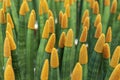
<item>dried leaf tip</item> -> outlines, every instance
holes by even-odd
[[[7,0],[5,1],[6,3],[6,7],[10,7],[11,5],[11,0]]]
[[[40,79],[43,80],[48,80],[49,72],[49,63],[48,59],[46,59],[43,66]]]
[[[7,23],[10,23],[12,28],[14,28],[14,25],[11,17],[9,13],[7,13]]]
[[[49,9],[48,4],[46,0],[43,0],[43,9],[44,13],[48,13]]]
[[[23,3],[21,5],[19,14],[24,16],[29,10],[29,7],[27,1],[23,1]]]
[[[46,38],[46,40],[49,36],[49,20],[47,20],[45,24],[44,29],[42,34],[42,38]]]
[[[60,48],[64,48],[65,44],[65,41],[66,37],[65,32],[62,32],[62,33],[59,40],[59,46]]]
[[[97,1],[95,1],[93,5],[93,13],[95,14],[99,14],[99,5]]]
[[[69,30],[67,33],[65,44],[66,47],[72,47],[73,43],[73,31],[74,30],[70,29]]]
[[[108,44],[109,43],[105,43],[103,49],[103,57],[106,59],[110,58],[110,48]]]
[[[99,38],[102,33],[102,24],[100,22],[97,26],[97,28],[95,34],[95,38]]]
[[[76,67],[74,68],[71,76],[71,80],[82,80],[82,65],[81,67],[80,63],[78,63],[74,66]]]
[[[0,9],[0,24],[2,24],[6,23],[5,13],[4,13],[3,9]]]
[[[66,7],[65,14],[66,12],[68,19],[70,16],[70,5],[67,5]]]
[[[30,14],[29,20],[28,23],[28,28],[31,29],[35,29],[36,16],[36,14],[34,10],[32,10]]]
[[[7,30],[6,33],[6,37],[8,37],[10,44],[10,46],[11,50],[15,50],[16,49],[16,45],[13,38]]]
[[[80,65],[81,64],[87,64],[88,62],[88,55],[87,48],[85,44],[83,44],[80,49],[79,58]]]
[[[114,68],[118,65],[120,57],[120,46],[117,46],[113,54],[110,64],[110,66]]]
[[[50,33],[54,33],[55,31],[55,25],[54,18],[51,16],[49,19],[49,27]]]
[[[113,71],[109,79],[110,80],[120,80],[120,74],[119,76],[120,72],[120,65],[119,63]]]
[[[86,9],[83,14],[81,22],[83,24],[87,16],[88,18],[89,16],[89,11],[90,10]]]
[[[80,37],[80,42],[86,42],[87,38],[87,36],[88,32],[87,27],[84,27]]]
[[[117,9],[117,0],[113,0],[111,8],[111,13],[114,14],[116,13]]]
[[[4,43],[4,57],[8,57],[12,55],[11,54],[10,43],[8,37],[6,37]]]
[[[12,65],[12,59],[10,55],[7,61],[6,66],[11,65]]]
[[[52,11],[50,9],[48,12],[48,16],[50,17],[54,17]]]
[[[84,22],[83,25],[83,26],[87,27],[88,31],[89,30],[90,24],[90,18],[88,17],[86,17]]]
[[[64,28],[68,28],[68,18],[66,13],[64,13],[62,19],[61,28],[66,29]]]
[[[110,0],[104,0],[104,5],[106,6],[110,6]]]
[[[12,65],[7,65],[4,73],[4,80],[15,80],[15,75],[13,70]]]
[[[59,13],[59,24],[62,24],[63,12],[61,10]]]
[[[6,31],[8,31],[13,38],[13,35],[12,28],[10,23],[7,23],[7,26]]]
[[[112,31],[111,27],[109,27],[106,35],[106,42],[111,42],[112,40]]]
[[[53,33],[50,37],[46,46],[45,51],[49,53],[51,53],[52,49],[53,49],[55,44],[56,38],[55,34]]]
[[[120,22],[120,13],[117,18],[117,20],[119,20]]]
[[[96,17],[94,24],[94,25],[96,28],[98,24],[101,23],[101,15],[99,13]]]
[[[52,52],[50,62],[50,64],[52,68],[56,68],[59,67],[59,62],[58,53],[56,49],[54,48],[53,47]]]
[[[98,40],[97,41],[97,42],[94,49],[97,53],[102,53],[103,52],[103,48],[105,43],[105,35],[103,34],[101,34]]]

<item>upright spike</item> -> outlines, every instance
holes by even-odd
[[[111,27],[109,27],[106,35],[106,42],[111,42],[112,40],[112,31]]]
[[[4,43],[4,57],[8,57],[12,55],[11,54],[10,43],[8,37],[6,37]]]
[[[6,11],[6,0],[3,0],[3,6],[2,7],[5,14]]]
[[[56,68],[59,67],[59,63],[58,54],[57,50],[54,48],[53,48],[51,53],[53,53],[51,55],[50,64],[52,68]]]
[[[95,0],[89,0],[90,4],[90,7],[93,9],[94,4]]]
[[[7,26],[6,31],[8,31],[13,38],[13,35],[12,28],[10,23],[7,23]]]
[[[65,32],[62,32],[62,33],[59,40],[59,46],[60,48],[64,48],[65,44],[65,41],[66,37]]]
[[[7,65],[4,73],[4,80],[15,80],[15,77],[14,72],[12,66],[13,65]]]
[[[49,19],[49,27],[50,33],[54,33],[55,31],[55,25],[54,18],[51,16]]]
[[[45,51],[49,53],[51,53],[52,49],[53,49],[55,44],[56,38],[55,34],[53,33],[50,37],[46,46]]]
[[[64,7],[65,7],[69,4],[69,0],[64,0]]]
[[[6,66],[11,65],[12,65],[12,59],[10,55],[7,61]]]
[[[105,35],[103,34],[101,34],[95,46],[94,50],[99,53],[102,53],[104,44],[105,42]]]
[[[93,13],[95,14],[99,14],[99,5],[97,1],[95,1],[93,5]]]
[[[45,24],[45,26],[42,34],[42,38],[48,38],[49,36],[49,20],[47,20]]]
[[[81,67],[80,63],[78,63],[76,64],[71,76],[71,80],[82,80],[82,65]]]
[[[116,13],[117,9],[117,0],[113,0],[111,8],[111,13],[114,13],[112,14]]]
[[[86,17],[84,22],[83,25],[84,26],[86,26],[89,31],[90,23],[90,18],[88,17]]]
[[[7,23],[10,23],[11,27],[14,28],[14,25],[11,17],[9,13],[7,13]]]
[[[109,79],[110,80],[120,80],[120,74],[119,76],[120,72],[120,65],[119,63],[113,71]]]
[[[67,33],[65,44],[65,46],[70,47],[72,47],[73,43],[73,31],[74,30],[70,29],[69,30]]]
[[[68,28],[68,18],[66,13],[64,13],[62,19],[61,27],[64,28]]]
[[[99,13],[96,17],[94,24],[94,25],[96,28],[98,24],[101,23],[101,15]]]
[[[43,13],[43,7],[42,9],[43,5],[42,7],[42,1],[40,1],[39,10],[39,14],[42,15]]]
[[[64,12],[60,11],[59,16],[59,24],[62,24],[63,13]]]
[[[83,16],[82,17],[81,23],[83,24],[85,21],[86,17],[89,17],[89,10],[87,8],[84,12]]]
[[[88,32],[87,27],[84,27],[80,37],[80,42],[86,42],[87,40],[87,36]]]
[[[68,18],[70,17],[70,5],[67,5],[65,9],[66,9],[65,12],[66,13]]]
[[[110,66],[114,68],[118,65],[120,57],[120,46],[117,46],[113,54],[110,64]]]
[[[49,63],[48,59],[46,59],[43,66],[40,79],[43,80],[48,80],[49,78],[48,79],[49,73]]]
[[[97,26],[97,28],[95,34],[95,38],[99,38],[102,33],[102,24],[100,22]]]
[[[53,14],[51,10],[49,10],[48,13],[49,18],[52,17],[54,17]]]
[[[31,29],[35,29],[35,25],[36,19],[35,11],[33,10],[32,10],[29,18],[28,24],[28,28]]]
[[[4,1],[6,2],[6,7],[10,7],[11,5],[11,0]]]
[[[0,9],[0,24],[4,24],[6,21],[5,14],[3,9]]]
[[[84,43],[81,47],[79,55],[79,60],[80,64],[87,64],[88,62],[88,55],[87,48],[85,44]]]
[[[110,58],[110,48],[108,44],[106,43],[105,42],[103,49],[103,57],[106,59]]]
[[[109,6],[110,4],[110,0],[104,0],[104,4],[105,6]]]
[[[46,0],[43,0],[43,7],[44,13],[48,13],[49,9],[48,4]]]

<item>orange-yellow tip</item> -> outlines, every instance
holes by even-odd
[[[8,37],[10,44],[10,46],[11,50],[15,50],[16,49],[16,45],[13,38],[7,30],[6,33],[6,37]]]
[[[74,30],[70,29],[69,30],[67,33],[66,39],[65,42],[65,46],[68,47],[72,47],[73,43],[73,38],[74,34],[73,36],[73,31]]]
[[[7,26],[6,31],[8,31],[13,38],[13,35],[12,28],[10,23],[7,23]]]
[[[90,4],[90,6],[93,10],[95,0],[89,0]]]
[[[69,0],[69,4],[72,5],[74,1],[73,0]]]
[[[54,18],[51,16],[49,19],[49,27],[50,33],[54,33],[55,31],[55,25]]]
[[[98,1],[95,1],[93,5],[93,14],[99,14],[99,6]]]
[[[60,48],[64,48],[65,44],[65,41],[66,37],[65,32],[62,32],[62,33],[59,40],[59,46]]]
[[[88,62],[88,55],[87,48],[85,44],[83,44],[80,49],[79,58],[80,65],[81,64],[87,64]]]
[[[115,14],[117,10],[117,0],[113,0],[111,8],[111,13]]]
[[[90,18],[88,17],[86,17],[84,23],[83,21],[83,26],[87,27],[88,31],[89,30],[90,24]]]
[[[99,13],[96,17],[94,24],[94,25],[96,28],[98,24],[101,23],[101,15]]]
[[[89,11],[90,10],[86,9],[83,14],[81,22],[83,24],[85,21],[86,17],[89,17]]]
[[[64,0],[64,6],[65,8],[68,4],[69,6],[69,0]]]
[[[41,5],[43,5],[42,2],[43,1],[40,1],[39,10],[39,15],[42,15],[43,13],[43,6]]]
[[[78,63],[74,66],[76,67],[74,68],[71,76],[71,80],[82,80],[82,65],[81,67],[80,63]]]
[[[105,35],[103,34],[101,34],[98,40],[97,41],[97,42],[94,49],[97,53],[102,53],[103,52],[103,48],[105,43]]]
[[[31,29],[35,29],[36,16],[36,14],[34,10],[32,10],[30,14],[29,20],[28,23],[28,28]]]
[[[68,18],[66,13],[64,13],[62,19],[61,28],[66,29],[64,28],[68,28]]]
[[[3,0],[2,8],[5,14],[6,10],[6,0]]]
[[[12,59],[10,55],[7,61],[6,66],[11,65],[12,65]]]
[[[118,21],[120,21],[120,13],[117,18]]]
[[[46,38],[46,40],[49,36],[49,20],[47,20],[44,27],[42,35],[42,38]]]
[[[110,58],[110,48],[108,44],[109,43],[105,43],[103,49],[103,57],[106,59]]]
[[[0,24],[2,24],[6,23],[5,13],[4,13],[3,9],[0,9]]]
[[[20,9],[19,14],[23,16],[29,11],[29,7],[27,1],[23,1],[23,3],[21,5]]]
[[[47,53],[51,53],[51,52],[54,47],[56,39],[55,33],[52,33],[52,34],[49,39],[47,44],[45,50]]]
[[[11,0],[7,0],[5,1],[6,3],[6,7],[10,7],[11,5]]]
[[[61,10],[59,13],[59,24],[62,24],[63,12]]]
[[[110,80],[120,80],[120,65],[119,63],[113,71],[109,79]]]
[[[88,32],[87,27],[83,27],[83,30],[80,37],[80,42],[86,42],[87,38],[87,36]]]
[[[65,12],[66,13],[68,18],[70,17],[70,5],[67,5],[65,9],[66,9]]]
[[[42,80],[48,80],[49,74],[49,63],[48,59],[46,59],[43,66],[40,78]]]
[[[120,57],[120,46],[117,46],[112,56],[112,58],[110,62],[110,66],[114,68],[118,65]]]
[[[97,26],[95,34],[95,38],[99,38],[102,33],[102,24],[100,22]]]
[[[56,68],[59,67],[59,61],[57,49],[53,48],[51,53],[50,64],[52,68]]]
[[[11,54],[10,43],[8,37],[5,37],[4,44],[4,57],[8,57],[12,55]]]
[[[14,25],[11,17],[9,13],[7,13],[7,23],[10,23],[12,28],[14,28]]]
[[[110,0],[104,0],[104,5],[106,6],[110,6]]]
[[[50,9],[48,12],[48,16],[50,17],[54,17],[52,11]]]
[[[5,70],[4,73],[4,80],[15,80],[15,76],[12,65],[7,65]]]
[[[49,9],[48,4],[46,0],[43,0],[43,9],[44,13],[48,13]]]
[[[112,40],[112,31],[111,27],[109,27],[106,35],[106,42],[111,42]]]

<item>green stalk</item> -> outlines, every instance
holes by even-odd
[[[51,65],[50,70],[50,78],[48,79],[52,80],[55,79],[56,80],[60,80],[59,66],[59,62],[57,50],[54,48],[53,47],[50,59],[50,67]]]
[[[94,49],[93,54],[92,52],[90,60],[89,65],[90,63],[89,70],[88,79],[92,80],[94,80],[92,79],[97,80],[98,75],[100,70],[99,70],[101,66],[102,60],[102,54],[103,48],[105,41],[105,36],[106,35],[102,34],[101,35],[97,41],[97,42]],[[94,61],[94,62],[93,63],[93,61]]]
[[[72,29],[70,29],[67,34],[65,45],[63,56],[62,62],[61,75],[61,80],[69,80],[70,79],[70,75],[72,71],[74,66],[73,67],[74,63],[74,53],[72,52],[73,48],[73,33]],[[69,65],[69,66],[68,67],[68,65]]]
[[[33,54],[34,56],[33,51],[33,46],[34,48],[33,44],[34,46],[33,40],[34,42],[34,30],[35,28],[34,27],[36,19],[36,16],[34,10],[32,10],[29,18],[28,27],[27,36],[26,49],[26,53],[27,51],[26,56],[26,80],[33,80],[34,78],[34,65],[33,60],[34,62],[34,57]]]

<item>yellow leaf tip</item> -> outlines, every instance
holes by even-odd
[[[114,13],[112,14],[116,13],[117,9],[117,0],[113,0],[111,8],[111,13]]]
[[[96,28],[98,24],[101,23],[101,15],[99,13],[96,17],[94,24],[94,25]]]
[[[61,28],[66,29],[64,28],[68,28],[68,18],[66,13],[64,13],[62,19]]]
[[[106,35],[106,42],[111,42],[112,40],[112,31],[111,27],[109,27]]]
[[[81,22],[81,23],[85,23],[84,22],[87,16],[88,18],[89,16],[89,11],[90,10],[86,9],[83,14],[83,16]]]
[[[54,33],[55,31],[55,25],[54,18],[55,17],[51,16],[49,18],[49,27],[50,33]]]
[[[97,28],[95,34],[95,38],[99,38],[102,33],[102,24],[100,22],[97,26]]]
[[[86,42],[87,38],[87,36],[88,32],[87,27],[84,27],[80,37],[80,42]]]
[[[59,46],[60,48],[64,48],[65,44],[66,35],[65,32],[62,32],[62,33],[59,40]]]
[[[95,14],[99,14],[99,5],[97,1],[95,1],[93,5],[93,13]]]
[[[110,48],[108,44],[109,43],[105,43],[103,49],[103,57],[106,59],[110,58]]]

